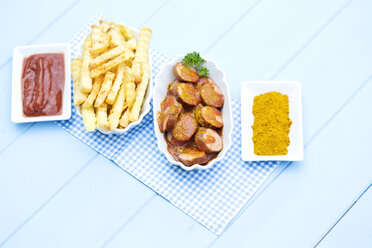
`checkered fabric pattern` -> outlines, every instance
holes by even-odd
[[[103,155],[112,160],[129,173],[151,188],[181,210],[215,233],[220,234],[227,225],[262,184],[278,164],[278,162],[245,162],[241,160],[241,135],[240,104],[232,99],[232,107],[234,123],[234,129],[232,133],[232,144],[224,159],[214,165],[212,169],[201,171],[186,171],[175,165],[170,164],[166,159],[165,155],[158,150],[154,129],[152,110],[147,114],[141,123],[123,135],[105,135],[97,131],[89,132],[85,131],[81,118],[73,107],[72,116],[70,120],[57,122],[56,123]],[[72,57],[76,57],[79,52],[82,41],[90,30],[90,25],[98,22],[102,17],[97,17],[72,40]],[[152,78],[158,73],[161,65],[168,60],[155,50],[151,48],[152,62]]]

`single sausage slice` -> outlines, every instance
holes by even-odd
[[[158,123],[160,131],[163,132],[169,131],[173,129],[177,121],[178,117],[178,116],[183,110],[183,105],[178,102],[174,96],[168,96],[161,104],[161,112],[158,113]]]
[[[186,83],[178,83],[173,90],[175,96],[182,102],[188,105],[192,106],[196,106],[199,102],[199,95],[197,91],[195,89],[193,85]]]
[[[194,116],[199,123],[198,119],[200,118],[202,108],[205,107],[200,103],[193,108],[193,112]]]
[[[201,90],[202,86],[208,83],[214,84],[214,82],[211,78],[207,77],[203,77],[201,78],[200,78],[198,82],[196,84],[196,88],[199,92]]]
[[[171,83],[169,85],[167,91],[167,95],[172,95],[176,96],[177,90],[176,92],[176,87],[179,83],[183,83],[182,82],[176,79],[177,80],[175,80]]]
[[[196,164],[204,164],[208,162],[208,158],[205,152],[199,150],[195,148],[185,148],[178,156],[179,159],[184,165],[189,166]]]
[[[176,139],[174,137],[172,133],[173,132],[167,132],[166,137],[169,143],[173,146],[177,147],[181,147],[185,146],[188,142],[183,142]]]
[[[199,78],[197,71],[192,67],[190,66],[189,68],[185,66],[182,62],[178,62],[173,68],[173,72],[176,77],[178,80],[187,82],[194,83],[198,82]]]
[[[162,101],[161,106],[161,111],[165,113],[176,114],[178,114],[177,115],[183,111],[183,107],[181,103],[179,103],[176,99],[176,97],[172,96],[167,96],[167,98]]]
[[[161,112],[159,111],[157,116],[158,124],[160,131],[163,132],[171,131],[173,129],[177,122],[177,119],[178,115]]]
[[[172,131],[174,138],[180,141],[189,141],[195,133],[198,127],[198,124],[196,120],[192,115],[188,114],[181,114],[178,118],[177,122],[174,127]]]
[[[220,111],[217,108],[208,106],[205,106],[200,109],[199,110],[194,112],[194,114],[199,124],[204,127],[215,128],[220,128],[224,126],[222,115]]]
[[[221,151],[223,147],[223,142],[221,137],[215,130],[208,128],[199,128],[199,129],[195,136],[195,142],[198,148],[206,153],[212,153]]]
[[[221,91],[216,84],[207,83],[202,86],[201,85],[200,94],[202,100],[205,104],[206,105],[218,108],[222,107],[224,104],[224,97]]]

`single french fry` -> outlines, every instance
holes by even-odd
[[[136,85],[135,85],[133,76],[132,71],[129,67],[126,67],[125,69],[123,82],[125,89],[126,97],[126,104],[128,107],[130,109],[135,101],[136,96],[135,89]]]
[[[119,25],[115,23],[110,23],[110,27],[107,32],[111,39],[111,46],[115,47],[121,45],[123,45],[125,42],[125,40],[122,34],[121,33]]]
[[[85,40],[83,46],[82,64],[81,67],[81,74],[80,78],[79,87],[80,91],[84,93],[89,93],[92,89],[92,79],[90,73],[89,66],[90,62],[92,59],[90,52],[91,44],[91,36],[88,36]]]
[[[100,65],[117,56],[123,53],[124,53],[125,49],[124,45],[120,45],[101,54],[92,60],[89,67],[91,68],[89,69],[93,69]]]
[[[76,58],[71,61],[71,70],[73,79],[75,79],[80,80],[81,66],[82,63],[80,58]]]
[[[107,22],[103,20],[100,20],[99,28],[103,31],[102,32],[106,33],[110,27],[110,24]]]
[[[139,34],[136,51],[132,66],[135,83],[139,83],[141,81],[142,73],[141,68],[143,63],[147,63],[148,61],[148,49],[152,35],[152,33],[151,29],[147,28],[141,28]]]
[[[93,85],[92,90],[85,101],[83,105],[83,106],[88,107],[92,107],[95,100],[100,90],[103,80],[103,76],[100,76],[94,80],[94,84]]]
[[[135,50],[137,45],[136,39],[134,34],[131,30],[131,29],[124,25],[119,25],[120,27],[121,34],[123,35],[126,40],[125,44],[127,49]]]
[[[127,41],[133,39],[135,39],[135,35],[134,34],[131,30],[131,29],[124,25],[119,24],[121,25],[119,25],[121,33]]]
[[[94,109],[92,106],[88,107],[84,107],[84,104],[81,110],[82,112],[83,122],[86,130],[90,131],[94,131],[96,127],[96,116],[94,110]]]
[[[105,75],[104,80],[102,84],[98,94],[95,101],[94,106],[94,107],[98,108],[97,107],[101,106],[102,102],[103,104],[105,100],[109,91],[110,91],[111,86],[115,77],[115,73],[108,71]]]
[[[109,125],[109,130],[113,130],[117,128],[119,124],[119,119],[124,107],[125,107],[125,88],[123,84],[122,85],[120,88],[117,98],[115,102],[112,106],[108,119]]]
[[[132,51],[127,50],[122,54],[103,64],[95,68],[91,71],[91,76],[92,78],[96,78],[100,75],[105,73],[109,70],[121,63],[128,61],[128,60],[133,58],[134,55]]]
[[[129,120],[129,109],[127,109],[124,113],[120,119],[119,123],[121,127],[122,126],[124,128],[126,128],[129,124],[130,123]]]
[[[104,32],[103,32],[99,26],[93,25],[92,28],[92,46],[91,50],[90,50],[92,54],[98,54],[102,52],[107,48],[109,47],[110,42],[110,37]]]
[[[107,112],[107,107],[108,107],[106,103],[103,103],[100,107],[96,108],[97,127],[97,128],[104,131],[110,130],[109,129],[108,119]]]
[[[125,65],[122,63],[123,64],[119,64],[117,68],[116,77],[114,82],[108,94],[106,99],[106,103],[112,105],[115,101],[117,95],[123,82],[124,73],[125,69]]]
[[[147,64],[143,64],[143,73],[141,82],[137,85],[136,94],[136,99],[133,106],[130,111],[129,116],[129,120],[132,122],[137,121],[139,117],[139,115],[144,98],[149,82],[151,74],[151,70],[149,65]]]
[[[74,102],[74,106],[77,106],[84,102],[88,95],[87,93],[84,93],[80,91],[79,86],[80,81],[81,65],[81,61],[78,57],[71,62],[71,69],[73,80],[73,88],[74,98],[73,96]]]
[[[134,39],[127,41],[125,44],[126,48],[132,50],[132,51],[136,49],[137,45],[137,43],[136,39]]]
[[[135,50],[137,45],[137,43],[136,39],[132,39],[128,41],[125,43],[126,48],[131,50]]]

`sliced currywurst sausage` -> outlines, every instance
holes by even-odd
[[[218,108],[222,107],[224,103],[224,97],[221,91],[216,84],[207,83],[203,85],[202,85],[200,89],[200,95],[202,100],[206,105]]]
[[[173,82],[169,84],[167,92],[168,95],[172,95],[176,96],[177,90],[176,91],[176,87],[179,83],[183,83],[182,82],[178,80],[174,80]]]
[[[215,130],[208,128],[199,128],[199,129],[195,136],[195,142],[197,146],[200,150],[205,152],[208,153],[212,153],[221,151],[223,147],[223,142],[221,137]]]
[[[192,67],[190,66],[189,68],[184,65],[183,63],[179,62],[173,68],[174,75],[175,75],[178,80],[187,82],[194,83],[198,82],[199,78],[197,71]]]
[[[158,119],[158,125],[161,132],[165,132],[170,131],[173,129],[177,122],[177,119],[178,115],[161,112],[158,112],[157,121]]]
[[[208,158],[205,152],[199,150],[195,148],[186,148],[188,149],[184,149],[178,156],[179,159],[184,165],[189,166],[193,165],[194,164],[204,164],[208,162]]]
[[[192,106],[196,106],[199,102],[199,97],[198,93],[195,89],[193,85],[186,83],[179,83],[174,86],[172,91],[175,96],[182,102],[188,105]]]
[[[220,128],[224,126],[222,115],[220,111],[217,108],[208,106],[204,106],[199,110],[194,113],[200,125],[204,127],[216,128]]]
[[[173,133],[169,131],[168,133],[167,131],[166,137],[168,141],[172,146],[181,147],[187,144],[187,142],[180,141],[174,138],[173,134],[171,134]]]
[[[161,111],[163,111],[165,113],[169,113],[178,114],[182,112],[183,111],[183,107],[181,103],[178,102],[174,96],[169,96],[164,100],[162,101],[161,106]]]
[[[202,86],[209,83],[214,84],[214,82],[211,78],[207,77],[203,77],[201,78],[200,78],[198,82],[196,84],[196,88],[199,92],[201,90]]]
[[[188,114],[181,114],[178,118],[177,122],[175,126],[172,131],[174,138],[180,141],[189,141],[192,137],[196,131],[198,127],[198,124],[196,120],[192,115]]]
[[[172,130],[176,123],[178,118],[178,116],[183,110],[183,109],[182,105],[178,102],[174,96],[168,96],[161,104],[161,112],[158,113],[158,122],[159,128],[161,132],[164,132]]]

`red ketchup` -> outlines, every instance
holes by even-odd
[[[63,95],[65,80],[64,55],[59,53],[55,53],[53,54],[38,54],[32,55],[24,59],[23,65],[22,82],[21,80],[22,88],[23,114],[28,117],[35,116],[53,116],[62,114]]]

